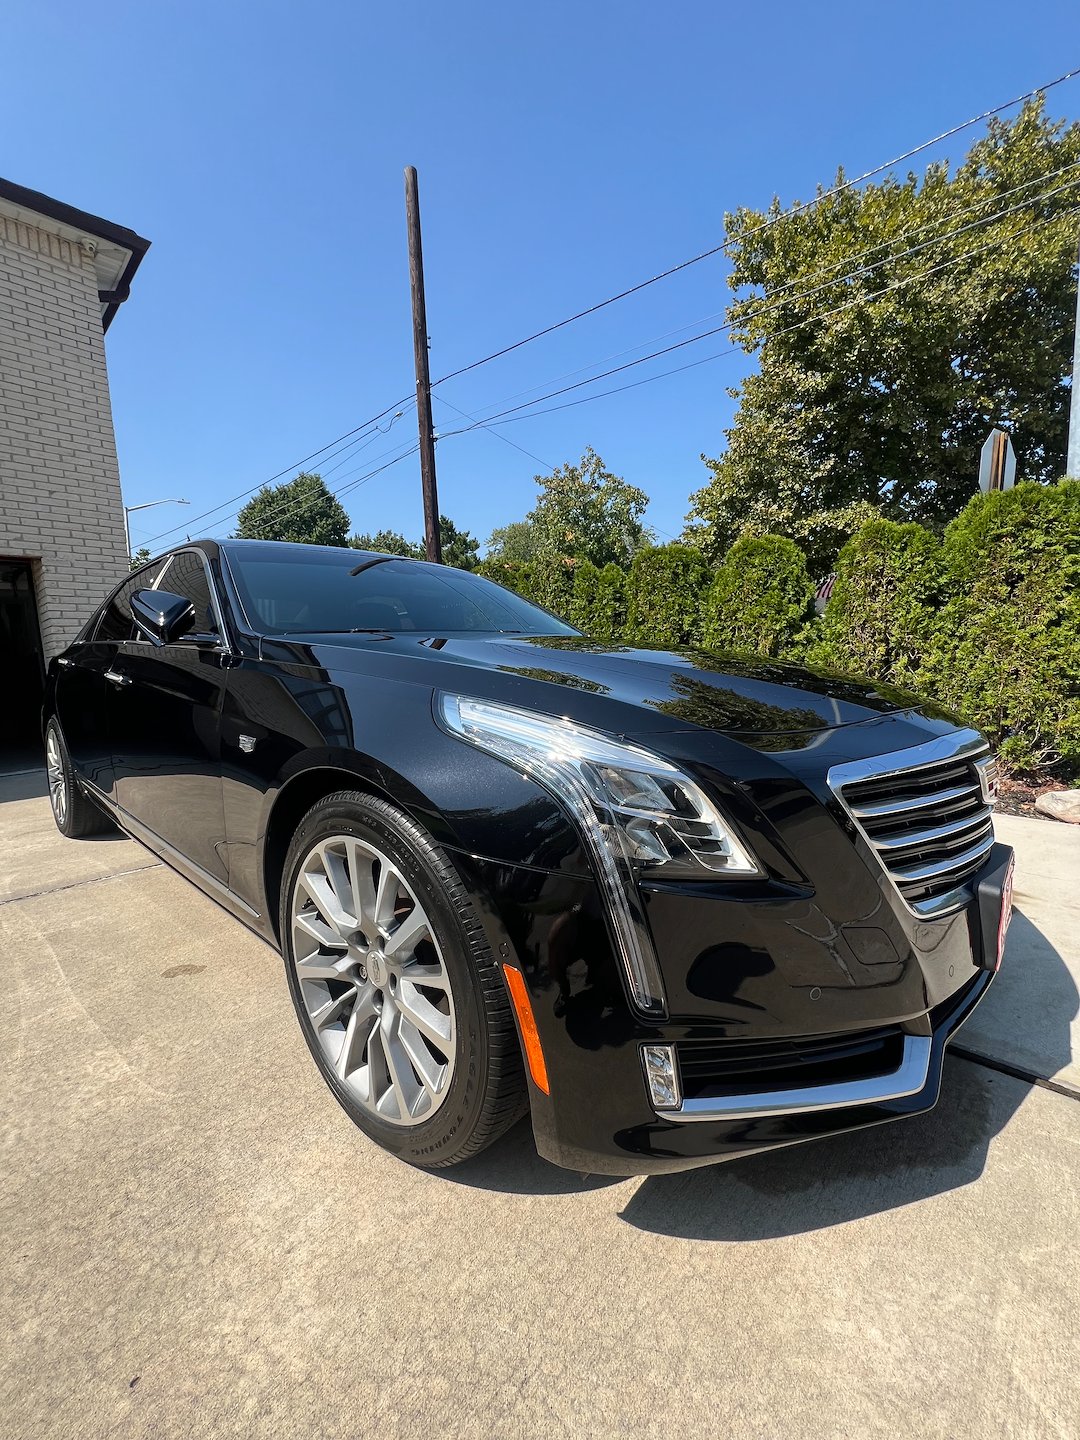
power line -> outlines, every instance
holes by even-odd
[[[415,400],[413,396],[408,396],[391,404],[374,416],[294,463],[285,467],[264,481],[236,495],[205,512],[154,536],[145,542],[147,548],[168,536],[181,531],[189,533],[198,522],[211,516],[231,505],[248,497],[294,471],[300,471],[303,466],[337,445],[362,431],[366,432],[371,425],[377,427],[377,422],[392,411]],[[224,519],[237,512],[229,510]]]
[[[742,239],[769,228],[796,213],[803,213],[883,172],[972,127],[1080,75],[1079,66],[1024,94],[1002,103],[947,130],[858,176],[820,193],[804,205],[797,204],[767,219],[744,233]],[[432,384],[440,385],[515,351],[722,252],[727,252],[733,242],[726,240],[659,273],[443,376]]]
[[[416,441],[410,446],[385,462],[356,479],[348,481],[335,489],[328,489],[328,494],[336,498],[355,490],[386,470],[415,453],[419,447]],[[303,513],[314,505],[323,502],[326,497],[320,493],[305,500],[286,500],[266,512],[260,519],[264,522],[273,520],[277,521]],[[220,524],[230,517],[224,517]]]
[[[492,436],[511,446],[537,463],[549,472],[553,472],[555,468],[534,454],[507,437],[495,431],[488,431]],[[435,396],[436,399],[466,419],[477,421],[477,417],[462,409],[442,396]],[[477,422],[481,427],[483,422]],[[455,434],[460,432],[449,432]]]
[[[992,241],[974,250],[947,260],[918,275],[905,277],[870,295],[858,296],[843,304],[811,315],[776,332],[770,339],[775,339],[864,303],[872,302],[905,285],[917,282],[1005,242],[1018,239],[1034,231],[1080,213],[1078,206],[1037,222],[1000,240]],[[740,346],[732,346],[686,364],[647,376],[639,380],[526,414],[509,414],[509,418],[492,417],[478,423],[482,426],[513,423],[581,405],[651,383],[741,351]],[[445,439],[477,427],[466,427],[462,430],[448,432]],[[548,397],[539,397],[533,404],[538,404]]]
[[[501,405],[607,362],[635,352],[647,345],[656,343],[706,323],[726,313],[726,307],[698,319],[632,345],[513,393],[491,404]],[[959,218],[991,205],[997,205],[1011,196],[1068,173],[1080,170],[1080,161],[1074,161],[1046,174],[1037,176],[1009,189],[984,196],[957,211],[953,219]],[[816,272],[814,279],[832,274],[902,241],[932,230],[941,223],[937,220],[930,220],[909,230],[901,232],[887,240],[876,243]],[[772,299],[792,290],[805,281],[796,279],[773,288]],[[897,252],[883,259],[898,259],[911,252]],[[1046,193],[1033,197],[1029,203],[1034,204],[1048,197]],[[986,217],[988,223],[999,217],[1000,212]],[[934,238],[941,240],[949,238],[955,231]],[[840,283],[847,276],[840,276],[834,283]],[[477,419],[472,414],[466,418]]]
[[[569,407],[554,407],[542,412],[533,412],[532,407],[545,401],[587,386],[722,333],[736,329],[773,310],[806,298],[832,286],[840,285],[871,273],[887,263],[907,258],[930,246],[940,244],[978,227],[997,223],[1008,216],[1028,208],[1034,202],[1030,199],[1023,203],[995,213],[895,254],[886,256],[879,261],[838,277],[824,281],[793,295],[786,295],[761,305],[752,314],[713,328],[567,386],[562,387],[478,420],[472,426],[448,432],[444,438],[463,433],[467,430],[487,425],[523,410],[528,410],[532,413],[551,413],[551,410]],[[1080,184],[1080,178],[1035,197],[1034,201],[1046,200]],[[993,241],[959,258],[970,258],[1016,235],[1012,235]],[[1073,211],[1069,210],[1047,219],[1044,223],[1052,223]],[[910,277],[902,283],[909,283],[922,277]],[[896,286],[890,286],[877,293],[884,294]],[[934,274],[939,266],[925,273]],[[601,393],[605,395],[618,392],[613,390]],[[678,373],[670,371],[663,374]]]

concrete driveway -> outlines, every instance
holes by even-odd
[[[37,776],[0,780],[0,983],[2,1170],[0,1281],[6,1337],[0,1362],[0,1433],[7,1437],[250,1436],[632,1436],[1073,1437],[1080,1433],[1078,1209],[1080,1077],[1072,1061],[1080,949],[1080,830],[1005,817],[998,832],[1019,847],[1018,914],[1001,982],[959,1039],[970,1058],[951,1058],[937,1111],[912,1122],[674,1177],[608,1182],[558,1171],[537,1159],[525,1125],[467,1168],[437,1177],[408,1169],[371,1146],[337,1108],[309,1061],[291,1011],[278,957],[133,841],[66,842],[55,833]]]

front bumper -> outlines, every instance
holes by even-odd
[[[651,1024],[631,1012],[608,940],[602,905],[593,882],[585,877],[513,867],[461,855],[455,857],[480,905],[494,953],[519,965],[525,977],[550,1079],[550,1094],[530,1086],[535,1139],[540,1155],[568,1169],[620,1175],[662,1173],[690,1168],[928,1111],[939,1098],[945,1044],[985,994],[999,959],[997,911],[1012,851],[996,844],[973,885],[970,904],[939,921],[910,923],[880,904],[868,929],[862,902],[851,925],[826,919],[814,896],[791,891],[757,899],[713,886],[693,893],[659,890],[647,899],[651,926],[674,1003],[668,1020]],[[645,1045],[671,1045],[680,1057],[716,1056],[718,1071],[683,1093],[678,1111],[653,1105],[646,1085],[641,1053]],[[848,1056],[834,1075],[830,1055],[858,1051],[870,1031],[881,1049],[865,1075]],[[761,1055],[783,1056],[770,1072]]]

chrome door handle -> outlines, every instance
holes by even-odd
[[[130,677],[119,672],[110,669],[104,672],[105,678],[114,684],[121,686],[127,686],[132,683]]]

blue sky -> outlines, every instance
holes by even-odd
[[[805,198],[842,163],[852,175],[1080,63],[1080,28],[1074,3],[773,4],[756,7],[690,3],[417,4],[117,2],[106,13],[60,0],[7,0],[0,174],[143,232],[154,244],[107,339],[112,395],[126,504],[183,494],[190,509],[158,508],[131,517],[135,545],[177,524],[198,533],[228,533],[232,515],[194,524],[200,512],[266,479],[414,389],[401,170],[419,168],[434,378],[718,242],[726,208]],[[689,494],[706,476],[698,456],[719,453],[744,360],[732,356],[610,398],[509,425],[499,432],[531,457],[482,428],[438,445],[441,508],[480,537],[530,508],[538,468],[577,458],[587,444],[651,496],[649,518],[663,539],[680,532]],[[502,401],[723,310],[728,297],[723,260],[713,259],[442,388],[435,421],[441,431],[467,423],[452,409],[489,413]],[[358,529],[422,530],[418,465],[414,455],[341,497]],[[416,439],[411,409],[391,430],[324,462],[330,486],[348,484]],[[1080,80],[1051,92],[1051,114],[1080,115]],[[972,134],[942,147],[958,159]]]

